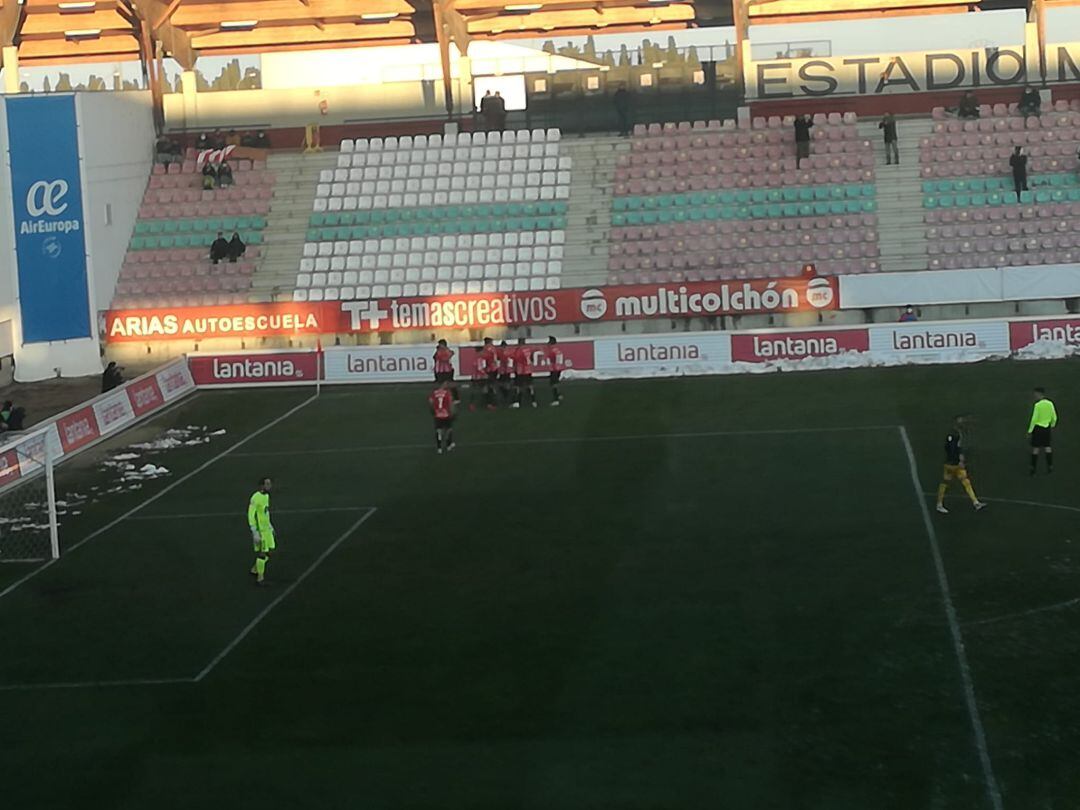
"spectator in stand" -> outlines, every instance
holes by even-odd
[[[1016,146],[1013,153],[1010,157],[1009,162],[1012,170],[1015,192],[1019,203],[1021,193],[1028,190],[1027,173],[1028,156],[1024,152],[1022,146]]]
[[[978,101],[973,91],[968,90],[962,95],[957,111],[958,117],[962,119],[976,119],[980,117]]]
[[[155,147],[155,158],[158,163],[167,164],[178,161],[179,157],[178,155],[179,149],[178,145],[171,139],[163,135],[156,140]]]
[[[107,365],[102,375],[101,388],[102,394],[114,389],[123,383],[122,368],[118,366],[116,362],[110,361]]]
[[[2,407],[0,407],[0,431],[22,431],[24,426],[25,408],[14,406],[12,401],[9,400],[4,402]]]
[[[269,149],[271,144],[268,137],[264,131],[259,131],[255,137],[254,147],[258,148]]]
[[[206,133],[201,133],[196,140],[195,147],[198,150],[203,150],[211,148],[209,139]]]
[[[223,149],[226,145],[225,136],[220,129],[215,129],[210,139],[211,148],[216,149]]]
[[[501,95],[500,91],[495,91],[492,103],[496,127],[496,131],[502,131],[506,128],[507,112],[505,102]]]
[[[1039,92],[1029,84],[1026,84],[1018,104],[1019,112],[1026,118],[1030,116],[1039,117],[1041,109],[1041,96]]]
[[[619,125],[619,134],[622,136],[629,136],[631,131],[630,110],[630,95],[625,86],[621,84],[612,96],[612,102],[615,109]]]
[[[814,125],[813,120],[809,114],[796,117],[794,124],[796,152],[796,162],[797,168],[801,168],[801,160],[810,157],[810,143],[811,141],[810,130]]]
[[[217,173],[217,182],[219,187],[230,186],[234,184],[233,174],[231,168],[227,162],[223,161],[218,168]]]
[[[492,92],[488,90],[481,99],[479,106],[479,113],[482,120],[485,131],[491,131],[494,127],[494,120],[492,106],[492,101],[493,97]]]
[[[243,241],[238,232],[234,231],[231,238],[228,243],[228,262],[234,263],[244,256],[246,249],[246,245]]]
[[[903,323],[914,322],[918,321],[918,317],[911,305],[907,305],[904,309],[899,318],[899,322]]]
[[[883,130],[886,159],[887,165],[891,165],[895,162],[899,166],[900,160],[898,146],[897,126],[896,121],[892,113],[885,113],[879,125],[879,129]]]
[[[209,257],[212,263],[216,265],[222,260],[227,259],[229,255],[229,242],[224,238],[223,234],[220,230],[210,248]]]
[[[230,129],[226,138],[226,145],[237,146],[241,146],[241,138],[235,129]]]
[[[203,164],[202,175],[203,178],[202,183],[204,190],[211,190],[216,187],[218,178],[216,170],[213,164],[208,160]]]

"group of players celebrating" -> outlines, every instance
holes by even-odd
[[[492,338],[485,338],[482,345],[477,346],[471,374],[472,383],[469,410],[474,411],[481,405],[494,412],[500,405],[512,408],[522,408],[527,399],[533,408],[539,407],[533,380],[535,370],[534,353],[537,347],[527,345],[524,338],[520,338],[515,346],[510,346],[504,339],[497,347]],[[439,340],[433,358],[436,389],[427,397],[434,421],[437,453],[442,454],[454,450],[453,425],[456,407],[461,403],[460,393],[454,379],[453,350],[448,347],[446,340]],[[548,372],[551,394],[550,406],[559,406],[562,400],[560,388],[561,377],[568,364],[555,336],[551,336],[543,347],[544,367]]]

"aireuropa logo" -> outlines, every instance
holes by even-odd
[[[26,202],[26,209],[31,217],[51,216],[58,216],[64,212],[69,205],[62,201],[69,189],[68,182],[60,178],[52,181],[39,180],[31,185],[27,193]]]
[[[608,307],[608,302],[603,292],[598,289],[592,288],[584,291],[581,295],[580,306],[582,315],[586,318],[592,320],[597,320],[603,318],[607,311]]]
[[[19,223],[19,235],[55,233],[68,233],[81,230],[79,219],[58,219],[69,209],[69,203],[65,200],[70,188],[69,183],[61,178],[52,180],[38,180],[29,186],[25,199],[25,207],[27,218]],[[41,247],[45,256],[55,259],[60,255],[60,244],[52,245],[45,244]]]

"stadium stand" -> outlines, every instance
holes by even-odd
[[[183,164],[154,165],[119,277],[113,306],[130,308],[153,305],[211,305],[246,301],[267,222],[274,177],[262,161],[238,160],[233,167],[234,186],[203,191],[194,152],[190,150]],[[213,264],[209,261],[208,250],[219,230],[227,237],[236,230],[248,247],[242,262]]]
[[[791,118],[756,118],[748,128],[738,128],[733,121],[636,126],[630,154],[620,159],[615,176],[609,268],[609,283],[683,281],[797,275],[805,262],[814,262],[820,272],[831,274],[874,272],[879,269],[874,158],[869,141],[859,137],[855,115],[816,115],[811,156],[796,167]]]
[[[296,301],[553,289],[561,287],[571,168],[570,158],[560,154],[561,135],[557,129],[343,140],[336,168],[321,170],[293,294]]]
[[[1078,149],[1080,145],[1080,104],[1060,101],[1040,116],[1022,117],[1013,105],[983,106],[979,120],[945,119],[943,110],[934,110],[934,132],[922,141],[920,149],[924,218],[930,252],[929,269],[940,269],[1057,264],[1075,262],[1080,255],[1080,178],[1077,174]],[[1016,196],[1008,159],[1015,146],[1024,146],[1029,155],[1028,190]]]

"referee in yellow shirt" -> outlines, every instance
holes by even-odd
[[[1034,388],[1034,405],[1028,431],[1031,446],[1030,473],[1031,477],[1036,474],[1038,458],[1040,451],[1044,452],[1048,474],[1053,471],[1053,456],[1051,444],[1051,437],[1052,429],[1057,423],[1057,415],[1055,407],[1052,401],[1048,399],[1043,388]]]

